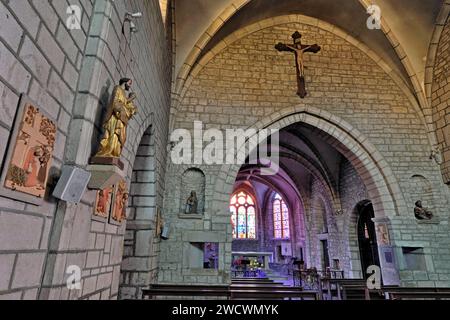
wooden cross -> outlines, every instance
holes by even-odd
[[[322,48],[316,44],[312,45],[301,45],[301,34],[297,31],[292,35],[293,41],[293,45],[278,43],[275,47],[278,51],[283,52],[292,52],[295,54],[296,62],[297,79],[298,89],[297,93],[302,99],[306,97],[307,93],[306,90],[304,69],[305,69],[303,57],[304,53],[308,52],[313,53],[318,53]]]

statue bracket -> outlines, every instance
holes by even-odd
[[[112,186],[118,183],[124,179],[125,175],[123,170],[124,166],[122,162],[118,159],[112,160],[110,164],[103,163],[106,161],[100,161],[96,162],[94,158],[90,165],[86,168],[91,174],[91,178],[88,185],[88,189],[99,190],[103,190]]]
[[[197,220],[201,220],[205,217],[201,214],[192,214],[180,213],[179,215],[178,213],[178,218],[181,219],[186,219]]]
[[[422,225],[433,225],[433,224],[437,225],[441,223],[441,219],[437,216],[434,216],[430,219],[426,219],[420,220],[416,219],[417,224]]]

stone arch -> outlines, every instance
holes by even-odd
[[[177,81],[174,94],[176,97],[173,107],[177,110],[184,97],[188,91],[193,81],[208,64],[213,58],[233,43],[253,33],[272,27],[289,23],[299,23],[319,28],[343,39],[364,53],[378,65],[395,83],[405,95],[417,114],[421,122],[426,129],[428,139],[431,145],[436,141],[430,122],[427,122],[422,107],[426,101],[419,105],[416,95],[412,93],[410,89],[403,80],[385,61],[366,45],[343,30],[327,22],[306,16],[297,14],[273,17],[256,23],[241,29],[231,34],[221,41],[213,48],[202,56],[198,62],[194,60],[183,66]],[[403,52],[398,42],[392,32],[387,33],[389,40],[394,42],[396,48]],[[418,95],[423,95],[421,88]]]
[[[411,90],[397,73],[379,56],[366,45],[338,27],[327,22],[311,17],[298,14],[278,16],[266,19],[236,31],[222,40],[212,49],[208,52],[203,52],[211,38],[220,30],[224,23],[251,0],[237,0],[224,11],[210,26],[200,38],[186,59],[179,72],[176,80],[175,91],[176,102],[174,106],[177,109],[188,89],[192,81],[204,66],[216,55],[221,51],[234,42],[252,33],[274,26],[282,24],[296,22],[318,27],[341,37],[359,49],[366,54],[388,74],[392,79],[402,90],[408,98],[410,102],[417,112],[421,121],[427,129],[427,133],[431,144],[435,141],[432,128],[431,122],[427,121],[424,115],[424,109],[426,109],[427,102],[416,73],[412,68],[409,58],[384,18],[383,17],[381,22],[382,30],[388,40],[392,45],[393,49],[401,59],[401,61],[410,76],[414,89],[414,94]],[[363,7],[366,8],[371,4],[366,0],[358,0]],[[196,60],[201,56],[203,57],[198,61]]]
[[[428,105],[424,90],[421,85],[420,79],[417,74],[418,70],[415,70],[408,55],[406,53],[404,48],[393,31],[384,17],[382,15],[381,20],[381,29],[392,46],[393,51],[394,50],[404,67],[407,72],[414,90],[414,94],[417,98],[419,102],[420,115],[422,119],[425,113],[428,108]],[[361,4],[366,10],[374,3],[369,0],[358,0]],[[425,121],[426,125],[428,129],[428,133],[431,134],[432,126],[432,122]],[[429,137],[432,139],[432,136]]]
[[[366,199],[359,202],[354,206],[353,210],[350,214],[347,229],[348,241],[349,271],[349,276],[352,278],[364,278],[361,262],[360,256],[360,252],[358,238],[358,223],[360,211],[360,207],[369,203],[371,201]]]
[[[450,14],[450,3],[448,3],[443,5],[443,6],[436,21],[436,24],[428,51],[425,75],[425,92],[427,100],[428,100],[429,108],[431,108],[432,101],[431,100],[434,71],[439,43],[445,25],[448,18]],[[426,116],[431,117],[431,110],[429,110]]]
[[[284,165],[280,164],[281,169],[284,170],[287,175],[293,181],[290,181],[284,177],[281,177],[281,181],[275,182],[268,177],[262,176],[251,177],[255,181],[267,186],[268,190],[266,191],[262,200],[261,210],[264,226],[268,230],[262,231],[269,237],[264,237],[268,241],[273,241],[274,228],[273,221],[273,203],[275,194],[277,193],[284,199],[289,211],[290,240],[293,245],[293,250],[299,252],[299,248],[306,249],[298,242],[306,237],[306,205],[304,199],[308,199],[305,192],[298,184],[293,174],[289,172],[288,168]],[[297,243],[298,247],[294,248]]]
[[[182,87],[184,81],[186,80],[196,63],[198,58],[202,55],[209,42],[229,19],[233,17],[239,10],[253,0],[235,0],[233,3],[223,10],[221,14],[215,19],[200,37],[187,57],[178,74],[177,79],[177,88]],[[409,73],[415,76],[413,83],[414,87],[417,92],[422,92],[415,72],[410,68],[411,64],[408,57],[404,55],[404,49],[395,36],[394,33],[388,25],[387,21],[382,16],[381,23],[382,31],[384,33],[399,57],[402,58],[402,62]],[[254,30],[256,25],[262,26],[266,27],[270,20],[276,20],[280,17],[273,17],[266,20],[258,22],[253,26],[246,27],[244,30],[248,28]],[[358,0],[365,10],[372,4],[368,1],[364,0]],[[319,20],[315,18],[304,16],[301,17],[305,17],[305,22],[314,23]],[[229,41],[223,40],[225,45],[229,45]],[[337,26],[330,26],[334,29],[338,30]],[[320,21],[321,24],[327,24],[326,22]],[[226,39],[230,40],[234,37],[230,37]],[[345,33],[344,31],[340,30],[338,31]]]
[[[181,187],[180,212],[185,213],[185,207],[186,201],[190,196],[192,191],[196,191],[198,201],[197,214],[204,214],[205,204],[205,192],[206,180],[205,175],[201,169],[195,168],[189,168],[182,174],[181,181]]]
[[[449,96],[448,79],[450,75],[450,56],[448,53],[448,48],[450,41],[450,3],[446,3],[443,7],[437,22],[429,52],[429,57],[427,62],[426,83],[427,95],[429,99],[430,107],[430,118],[434,125],[436,140],[435,145],[441,153],[442,158],[441,167],[444,183],[450,183],[450,124],[446,116],[449,109]]]
[[[155,148],[154,133],[154,127],[150,125],[144,133],[138,146],[132,170],[128,215],[126,223],[124,247],[119,288],[119,299],[139,299],[143,288],[154,282],[157,276],[156,262],[158,258],[159,242],[155,232],[155,218],[157,213],[156,202]]]
[[[316,108],[299,106],[284,109],[256,123],[251,127],[258,130],[265,129],[282,129],[294,123],[303,123],[315,127],[328,135],[328,143],[334,147],[348,159],[362,178],[372,200],[377,217],[394,216],[405,210],[406,204],[397,181],[388,164],[381,154],[364,135],[345,121],[325,111]],[[215,188],[212,199],[212,206],[213,211],[221,212],[223,210],[224,200],[228,197],[241,164],[223,165],[216,179]]]

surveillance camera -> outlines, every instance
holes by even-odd
[[[134,13],[127,13],[127,17],[128,16],[131,18],[141,18],[143,16],[142,12],[138,12]]]

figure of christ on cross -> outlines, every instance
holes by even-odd
[[[302,99],[306,97],[307,93],[306,91],[304,65],[304,53],[310,52],[311,53],[318,53],[322,48],[316,44],[312,45],[301,45],[301,34],[297,31],[292,35],[293,41],[293,45],[278,43],[275,47],[278,51],[283,52],[292,52],[295,54],[296,62],[297,79],[298,89],[297,93]]]

